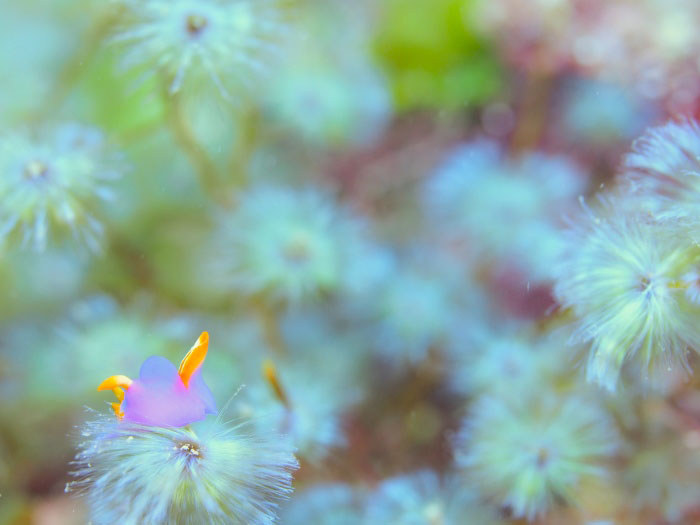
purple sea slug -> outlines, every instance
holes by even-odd
[[[212,394],[201,375],[201,368],[208,350],[209,336],[207,332],[203,332],[181,362],[178,369],[167,359],[157,356],[149,357],[141,366],[138,379],[133,380],[123,375],[116,375],[108,378],[99,385],[98,390],[113,390],[119,401],[112,404],[112,408],[120,420],[147,425],[162,427],[182,427],[205,418],[206,414],[216,413],[216,405]]]

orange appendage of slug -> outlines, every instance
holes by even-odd
[[[205,331],[200,336],[186,355],[181,362],[178,370],[178,374],[187,388],[191,377],[202,365],[207,354],[209,339],[209,334]]]
[[[98,391],[108,390],[112,390],[119,401],[119,403],[111,403],[112,408],[119,419],[123,418],[124,414],[121,408],[121,402],[124,400],[125,392],[130,387],[133,381],[125,375],[115,375],[104,380],[97,388]]]

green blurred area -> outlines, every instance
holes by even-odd
[[[374,49],[380,62],[387,72],[398,109],[429,108],[455,110],[485,103],[495,98],[503,91],[505,73],[492,43],[477,34],[472,24],[471,11],[475,2],[471,0],[388,0],[382,4],[380,26],[374,45]]]

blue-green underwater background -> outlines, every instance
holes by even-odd
[[[700,390],[696,373],[700,327],[700,128],[691,119],[700,112],[700,3],[682,0],[0,0],[0,523],[50,525],[100,523],[79,495],[65,491],[83,424],[98,414],[112,416],[113,393],[96,391],[103,379],[118,374],[135,378],[144,359],[159,354],[178,364],[202,331],[209,331],[211,345],[201,372],[216,398],[221,420],[247,423],[250,432],[280,432],[297,451],[292,496],[277,509],[279,524],[476,525],[503,524],[700,524]],[[215,523],[203,514],[187,523]]]

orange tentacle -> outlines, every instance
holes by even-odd
[[[185,386],[188,387],[191,377],[201,366],[205,359],[207,353],[209,340],[209,334],[205,331],[200,336],[181,362],[179,367],[178,372]]]
[[[126,376],[122,375],[116,375],[108,378],[103,381],[98,387],[97,391],[108,390],[113,390],[116,388],[122,388],[126,390],[130,387],[133,381]]]

